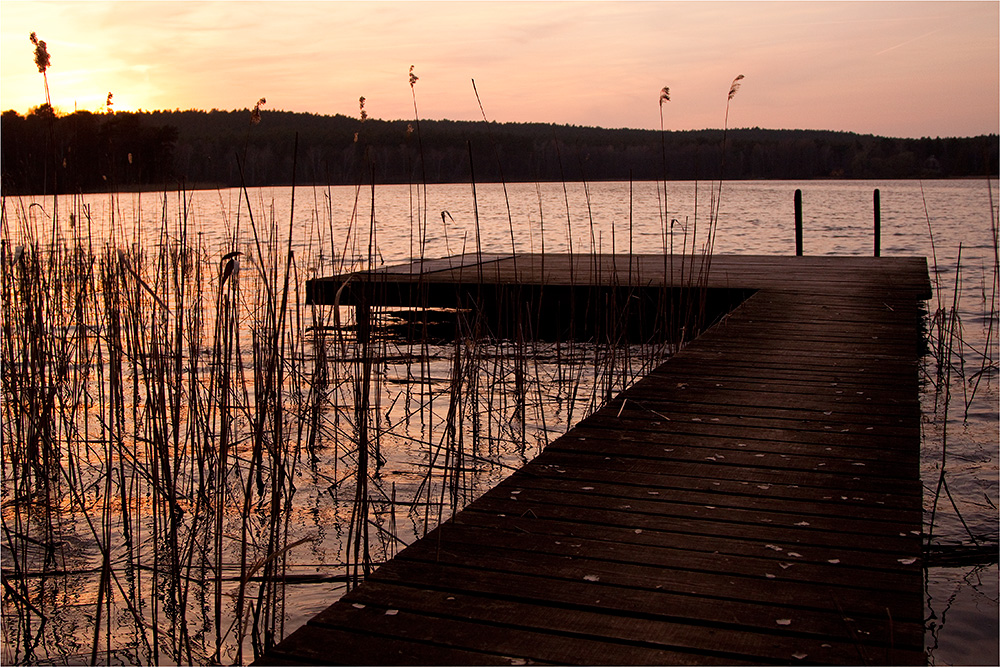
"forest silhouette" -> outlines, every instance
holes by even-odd
[[[795,179],[884,179],[981,177],[998,175],[998,135],[959,138],[892,138],[833,131],[807,130],[729,129],[726,144],[725,174],[718,173],[724,130],[670,131],[603,128],[535,123],[503,123],[420,119],[418,140],[412,120],[388,121],[260,109],[260,123],[251,123],[251,109],[96,113],[81,111],[59,116],[46,103],[24,115],[12,110],[2,113],[2,178],[4,194],[40,194],[155,189],[286,185],[292,181],[293,163],[298,183],[341,185],[362,183],[469,182],[473,172],[478,182],[501,181],[518,182],[629,180]]]

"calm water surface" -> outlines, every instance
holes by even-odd
[[[276,226],[284,240],[290,226],[295,253],[308,277],[364,265],[370,256],[377,265],[476,251],[477,240],[483,252],[613,252],[658,253],[667,248],[702,251],[713,204],[719,211],[714,250],[717,254],[794,254],[793,191],[803,192],[805,255],[872,255],[872,189],[881,189],[882,255],[927,257],[935,293],[927,305],[930,317],[957,302],[961,323],[960,370],[952,374],[946,412],[942,388],[926,381],[921,399],[924,409],[922,471],[924,481],[925,529],[933,546],[945,548],[984,544],[996,551],[998,536],[998,438],[996,181],[888,181],[726,182],[721,187],[687,182],[667,183],[666,198],[656,183],[598,183],[478,185],[475,198],[470,185],[382,186],[375,189],[300,187],[295,192],[294,219],[290,215],[292,194],[289,188],[255,189],[248,193],[253,220],[240,190],[199,191],[186,195],[126,194],[38,200],[32,207],[27,201],[9,201],[5,233],[15,244],[26,232],[38,239],[69,238],[82,232],[120,244],[160,242],[164,219],[173,224],[186,214],[214,264],[230,249],[233,235],[247,239],[252,229]],[[931,664],[998,664],[998,577],[995,557],[992,563],[928,568],[926,576],[926,643]],[[335,582],[291,585],[285,629],[293,629],[329,604],[343,589]],[[342,559],[342,528],[328,528],[300,562],[303,567]],[[417,459],[402,441],[388,454],[393,493],[419,477],[405,468]],[[318,529],[331,520],[321,493],[297,495],[302,524]],[[550,436],[549,425],[536,426],[530,445],[503,458],[508,467],[534,455]],[[953,502],[937,493],[943,442],[947,440],[946,480]],[[502,466],[479,481],[490,485],[506,474]],[[926,378],[935,376],[935,360],[925,359]],[[57,207],[60,226],[54,231],[49,220]]]

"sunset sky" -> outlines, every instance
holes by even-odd
[[[33,61],[32,30],[47,42],[52,64],[47,74],[53,103],[60,111],[102,110],[109,90],[114,94],[114,109],[243,109],[265,96],[269,109],[358,116],[358,97],[364,95],[370,118],[409,119],[415,115],[407,71],[415,64],[415,92],[420,118],[468,120],[482,119],[471,82],[474,78],[490,120],[658,129],[660,89],[669,85],[672,100],[663,107],[668,130],[722,127],[730,83],[738,73],[746,76],[730,112],[729,126],[844,130],[900,137],[965,136],[998,132],[1000,117],[1000,2],[321,2],[228,1],[224,2],[69,2],[0,0],[0,107],[23,112],[45,101],[43,81]]]

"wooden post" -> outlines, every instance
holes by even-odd
[[[873,199],[874,211],[874,257],[880,257],[880,229],[881,225],[880,202],[880,191],[877,187],[874,191]]]
[[[794,196],[795,218],[795,232],[796,256],[803,256],[803,241],[802,218],[802,193],[800,189],[796,189]]]

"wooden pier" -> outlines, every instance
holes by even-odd
[[[450,305],[463,290],[500,291],[508,287],[666,289],[699,285],[746,299],[664,364],[548,446],[538,457],[374,572],[369,579],[273,648],[260,664],[548,664],[920,664],[924,662],[921,544],[920,419],[917,367],[922,347],[922,301],[931,295],[924,258],[716,256],[706,268],[698,257],[666,262],[662,256],[534,256],[453,258],[351,276],[312,282],[312,299],[350,303],[371,298],[374,282],[390,302]]]

